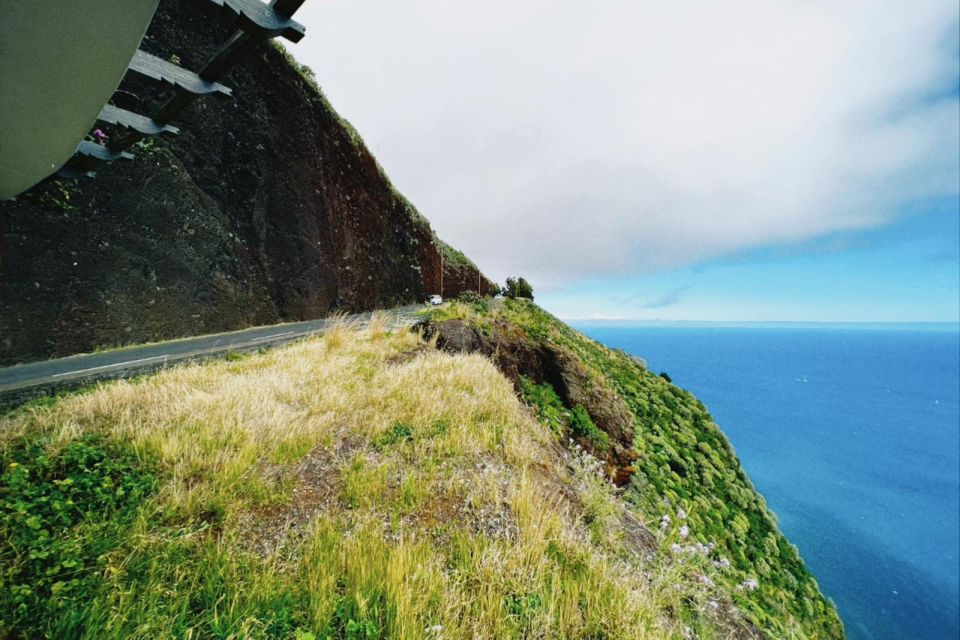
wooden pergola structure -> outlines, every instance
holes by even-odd
[[[170,122],[196,99],[208,96],[230,98],[232,90],[219,82],[235,63],[259,43],[278,36],[297,43],[304,36],[305,28],[291,18],[305,0],[273,0],[268,5],[258,0],[197,0],[212,3],[237,28],[198,71],[190,70],[137,49],[160,0],[115,0],[106,25],[82,22],[62,25],[51,34],[45,24],[56,18],[58,8],[77,10],[74,0],[17,3],[0,30],[0,41],[14,53],[0,60],[0,82],[16,88],[0,99],[0,199],[12,197],[51,175],[72,178],[91,176],[101,163],[134,157],[127,150],[146,137],[179,132]],[[170,93],[156,113],[139,114],[108,103],[126,73],[134,73],[165,85]],[[106,143],[84,139],[99,121],[121,128],[122,132]],[[70,64],[77,64],[76,56],[85,56],[89,67],[102,70],[101,74],[78,79],[71,75]],[[101,35],[109,28],[109,37],[87,38],[86,30],[94,29]],[[120,63],[119,76],[110,72]]]

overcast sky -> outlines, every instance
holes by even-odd
[[[834,262],[843,251],[822,249],[835,236],[862,251],[857,234],[897,228],[911,215],[936,238],[955,228],[960,174],[960,104],[958,100],[958,10],[956,0],[870,1],[566,1],[308,0],[297,16],[308,27],[307,38],[290,50],[309,66],[336,108],[354,124],[395,183],[429,219],[442,237],[468,254],[492,277],[525,274],[554,307],[574,316],[674,317],[681,300],[709,285],[735,294],[736,281],[710,284],[696,274],[719,263],[755,264],[755,273],[768,273],[777,256],[829,255]],[[939,267],[947,278],[934,319],[952,319],[956,288],[947,276],[956,264],[948,259]],[[699,316],[721,319],[722,311],[701,308]],[[955,253],[952,242],[925,251]],[[877,255],[876,260],[904,260],[903,255]],[[757,297],[755,314],[768,315]]]

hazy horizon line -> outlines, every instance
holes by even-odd
[[[960,320],[946,321],[822,321],[800,320],[686,320],[623,318],[611,317],[607,318],[567,317],[558,316],[562,321],[570,323],[590,323],[613,324],[617,323],[636,326],[641,325],[703,326],[708,325],[749,325],[822,327],[869,327],[893,329],[900,328],[921,328],[960,331]]]

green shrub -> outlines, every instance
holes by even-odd
[[[610,442],[608,434],[599,429],[592,420],[588,412],[583,406],[578,404],[571,410],[570,414],[569,423],[571,431],[577,436],[586,438],[594,443],[598,449],[602,452],[609,450]]]
[[[488,312],[490,309],[490,298],[485,298],[475,291],[471,290],[466,290],[457,295],[456,300],[461,303],[469,305],[478,313],[482,314]]]
[[[133,516],[137,507],[154,488],[156,482],[129,453],[89,437],[71,443],[59,450],[48,454],[50,443],[44,440],[21,441],[2,453],[3,472],[0,476],[0,565],[3,573],[0,588],[0,619],[7,630],[27,637],[38,636],[49,618],[73,615],[74,606],[88,602],[98,583],[97,572],[105,565],[105,555],[118,546],[123,534],[123,524]]]
[[[413,436],[412,428],[408,425],[403,423],[396,423],[390,429],[376,437],[373,444],[380,449],[402,442],[412,440]]]
[[[477,304],[482,302],[483,300],[482,296],[477,292],[472,290],[466,290],[459,293],[456,297],[457,300],[466,304]]]
[[[541,422],[547,426],[560,438],[570,434],[589,439],[601,451],[609,451],[610,443],[609,436],[594,423],[585,407],[579,404],[568,411],[550,383],[537,384],[523,375],[520,379],[521,394],[525,402],[535,409]]]
[[[532,285],[522,277],[515,278],[507,278],[505,287],[502,293],[508,298],[520,298],[534,300]]]
[[[338,632],[338,636],[344,640],[379,640],[382,636],[379,625],[371,616],[375,616],[384,594],[376,592],[368,595],[374,595],[373,612],[364,612],[358,605],[355,597],[342,597],[337,606],[332,625]]]
[[[510,593],[505,598],[505,603],[507,611],[516,619],[520,626],[524,631],[528,630],[535,617],[543,608],[543,600],[540,595],[536,593],[520,594]]]
[[[541,422],[550,428],[553,433],[559,437],[564,437],[566,428],[566,409],[551,385],[547,384],[538,385],[528,377],[521,376],[520,380],[521,392],[524,401],[535,410]]]

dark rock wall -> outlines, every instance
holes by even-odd
[[[140,145],[135,160],[101,166],[96,180],[48,181],[0,208],[0,365],[93,350],[98,347],[192,335],[281,321],[315,318],[338,309],[353,311],[411,303],[439,291],[441,262],[445,296],[477,288],[478,272],[468,261],[441,258],[441,246],[426,220],[394,189],[350,125],[341,119],[302,73],[289,64],[282,53],[266,42],[246,57],[223,82],[234,89],[234,100],[201,99],[179,116],[180,136]],[[204,2],[164,0],[141,47],[166,59],[176,55],[186,68],[198,69],[230,29]],[[149,114],[165,95],[158,85],[128,78],[115,98],[117,105]],[[491,284],[481,276],[480,288],[487,291]]]
[[[620,395],[594,378],[574,354],[551,341],[529,335],[520,327],[503,320],[497,320],[487,328],[464,320],[455,319],[440,322],[425,320],[412,327],[429,339],[435,339],[436,348],[453,353],[479,353],[490,357],[504,375],[512,381],[517,392],[521,393],[520,377],[528,377],[538,384],[549,383],[569,410],[580,404],[587,411],[597,427],[610,437],[610,449],[600,450],[589,438],[577,437],[577,443],[606,464],[607,471],[615,484],[622,487],[629,481],[637,455],[634,446],[634,421],[629,409]]]

